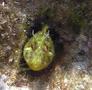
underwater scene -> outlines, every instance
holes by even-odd
[[[92,90],[92,0],[0,0],[0,90]]]

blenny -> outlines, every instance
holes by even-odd
[[[24,60],[25,60],[27,64],[30,69],[31,70],[36,71],[40,71],[48,67],[51,63],[53,60],[53,58],[55,54],[54,46],[53,41],[50,36],[49,34],[49,30],[48,25],[43,25],[42,28],[43,29],[38,32],[34,34],[33,35],[26,43],[24,46],[23,50],[23,54]]]

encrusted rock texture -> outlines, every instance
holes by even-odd
[[[0,0],[0,90],[92,90],[92,0]],[[18,64],[22,56],[21,55],[23,49],[22,48],[27,38],[26,33],[28,29],[34,23],[32,23],[35,18],[40,16],[44,16],[44,14],[47,9],[50,9],[50,18],[52,21],[52,27],[54,27],[56,31],[59,35],[60,36],[58,40],[62,45],[60,43],[59,47],[63,47],[62,52],[59,52],[59,54],[56,59],[51,69],[37,76],[33,76],[29,73],[30,74],[27,74],[26,69],[22,69],[22,73],[21,71]]]

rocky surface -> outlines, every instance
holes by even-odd
[[[74,1],[70,0],[57,0],[59,1],[53,0],[0,0],[0,90],[92,90],[92,1],[90,0],[78,0]],[[63,49],[56,58],[54,64],[52,64],[52,68],[45,72],[44,72],[38,76],[31,76],[31,74],[26,72],[28,70],[22,68],[22,73],[19,66],[19,62],[21,58],[22,48],[27,37],[26,32],[29,26],[33,25],[33,22],[32,22],[35,18],[40,16],[44,16],[47,9],[50,9],[49,16],[52,21],[52,25],[59,34],[60,38],[57,40],[63,45],[57,47],[63,47]]]

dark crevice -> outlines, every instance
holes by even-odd
[[[30,75],[35,77],[40,76],[41,76],[47,73],[47,74],[51,72],[49,71],[53,71],[55,66],[59,61],[58,59],[57,61],[58,56],[61,55],[62,51],[63,53],[63,44],[64,43],[60,42],[60,37],[59,33],[55,31],[55,27],[51,27],[54,25],[49,24],[52,22],[48,22],[48,21],[47,17],[43,17],[41,18],[41,17],[36,19],[32,22],[34,23],[32,27],[29,28],[27,32],[27,36],[28,38],[24,44],[25,46],[25,43],[32,37],[32,33],[33,29],[35,34],[36,33],[41,30],[43,23],[46,24],[48,24],[49,28],[49,34],[52,39],[54,44],[55,54],[54,59],[53,57],[53,62],[45,69],[40,71],[36,71],[36,72],[29,69],[29,70],[25,70],[26,74],[28,74],[30,77]],[[28,69],[28,67],[25,61],[23,55],[23,51],[22,53],[21,57],[22,55],[20,62],[20,66],[22,72],[22,68],[27,68]],[[24,49],[24,46],[23,47]]]

